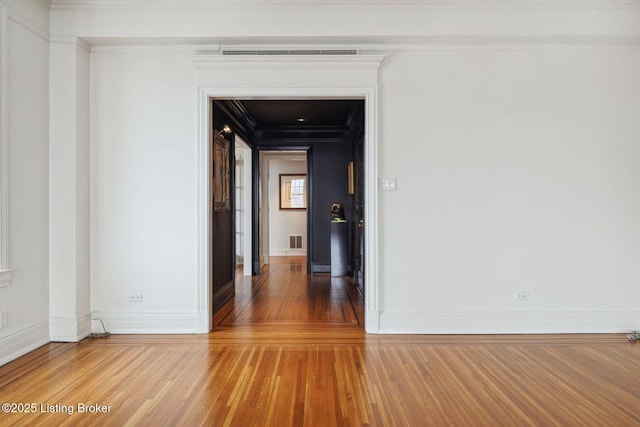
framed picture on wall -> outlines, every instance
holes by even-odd
[[[279,188],[280,210],[298,210],[307,208],[307,178],[306,174],[279,174]]]
[[[213,170],[212,191],[214,211],[224,211],[230,209],[230,193],[229,154],[229,142],[225,138],[218,134],[214,133],[213,154]]]
[[[354,166],[354,162],[352,161],[348,163],[347,173],[348,177],[348,194],[352,195],[355,194],[355,183]]]

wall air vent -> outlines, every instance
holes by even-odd
[[[359,51],[352,49],[327,49],[329,50],[321,49],[317,50],[295,49],[254,50],[253,50],[222,49],[222,55],[236,55],[259,56],[263,55],[266,56],[307,55],[357,55]]]
[[[289,249],[302,249],[302,235],[289,235]]]

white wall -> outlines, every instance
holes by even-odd
[[[270,236],[269,223],[269,208],[270,204],[269,179],[269,154],[264,152],[259,152],[259,171],[260,175],[259,180],[260,184],[259,185],[259,215],[260,219],[259,230],[259,245],[260,265],[269,264],[269,249],[270,245],[269,240]]]
[[[304,256],[307,252],[307,211],[291,210],[279,210],[279,174],[307,174],[307,169],[306,156],[301,156],[295,156],[297,159],[270,157],[269,162],[269,252],[270,256]],[[289,234],[302,235],[303,249],[289,249]]]
[[[235,148],[235,240],[236,264],[243,264],[244,260],[244,234],[245,230],[244,213],[245,208],[244,201],[245,191],[250,190],[250,183],[245,183],[244,176],[245,168],[244,149],[245,145],[239,142],[236,135]],[[248,189],[245,185],[249,185]],[[250,227],[250,224],[246,226]]]
[[[196,88],[193,65],[186,52],[215,50],[215,43],[324,43],[339,33],[341,42],[388,55],[380,70],[380,176],[398,178],[398,191],[380,193],[380,328],[382,332],[592,332],[621,331],[640,327],[639,268],[634,256],[640,251],[640,183],[637,166],[639,158],[640,74],[640,10],[637,5],[561,2],[556,6],[520,1],[481,6],[393,5],[345,5],[232,6],[217,7],[173,6],[150,10],[149,6],[85,7],[77,12],[68,7],[53,7],[53,34],[85,38],[95,44],[127,44],[132,46],[95,48],[91,58],[91,293],[92,310],[113,315],[112,330],[139,331],[128,320],[149,318],[144,327],[150,330],[188,330],[196,300]],[[204,43],[203,47],[144,47],[159,35],[158,43]],[[513,292],[529,291],[529,301],[515,302]],[[129,294],[143,292],[143,303],[127,303]],[[177,323],[160,321],[165,315],[175,315]]]
[[[381,193],[382,240],[382,322],[389,331],[482,332],[584,331],[621,330],[638,326],[640,227],[640,146],[637,141],[640,134],[640,50],[624,48],[521,48],[437,49],[390,55],[381,75],[382,176],[398,177],[398,193]],[[530,301],[515,302],[512,295],[521,289],[530,293]]]
[[[89,128],[89,82],[90,54],[88,46],[75,40],[56,40],[51,42],[50,51],[49,158],[49,230],[50,329],[52,341],[75,342],[87,337],[91,331],[89,288],[90,219],[89,158],[90,133]]]
[[[48,31],[48,11],[36,1],[15,1],[0,5],[7,10],[7,33],[1,35],[8,38],[8,95],[9,202],[9,232],[10,268],[14,269],[11,285],[0,289],[0,311],[8,312],[8,327],[0,331],[0,365],[49,341],[48,306],[49,293],[48,280],[48,138],[49,47],[46,38]]]
[[[196,300],[196,183],[197,105],[193,66],[188,56],[180,54],[118,54],[96,50],[91,55],[91,306],[96,315],[106,319],[111,332],[195,332]],[[142,302],[129,302],[130,296],[142,294]]]
[[[243,276],[252,276],[252,189],[251,185],[252,181],[252,151],[243,139],[236,134],[235,138],[236,168],[236,202],[236,257],[243,265]]]

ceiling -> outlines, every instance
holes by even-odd
[[[359,100],[239,100],[255,121],[258,128],[281,126],[347,126],[356,106],[363,102]],[[297,121],[304,118],[304,122]]]
[[[233,129],[254,143],[263,145],[286,141],[307,141],[340,142],[349,140],[350,131],[361,121],[365,101],[356,99],[229,99],[213,101],[234,123],[230,124]]]

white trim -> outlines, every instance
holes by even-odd
[[[243,208],[244,206],[243,219],[244,230],[243,239],[243,276],[251,276],[253,268],[253,255],[252,246],[253,236],[252,223],[253,201],[251,187],[253,170],[252,166],[253,158],[252,150],[248,146],[239,136],[235,136],[236,143],[241,142],[243,154],[243,182],[244,186],[243,193]]]
[[[6,287],[10,285],[13,277],[13,270],[0,270],[0,288]]]
[[[84,10],[99,7],[138,7],[142,6],[151,7],[210,7],[237,6],[241,7],[274,6],[272,5],[306,7],[310,6],[375,7],[415,7],[438,8],[524,8],[547,9],[554,10],[559,8],[572,10],[586,8],[592,8],[635,7],[639,5],[638,0],[548,0],[544,1],[532,0],[399,0],[395,1],[367,0],[238,0],[218,0],[214,2],[210,0],[51,0],[51,10]]]
[[[640,35],[549,35],[525,36],[505,35],[491,36],[479,35],[475,36],[466,35],[462,36],[423,36],[392,38],[387,42],[369,43],[366,38],[355,44],[344,45],[338,44],[307,44],[295,45],[261,44],[242,45],[242,49],[251,50],[267,49],[272,50],[293,50],[350,49],[359,51],[359,56],[377,55],[395,52],[424,52],[439,51],[474,52],[479,51],[502,52],[516,52],[529,51],[533,52],[616,51],[629,51],[634,52],[640,50]],[[187,45],[184,40],[176,38],[171,45],[166,39],[162,39],[162,44],[153,44],[153,39],[135,38],[112,39],[106,38],[90,38],[86,40],[81,39],[85,46],[90,46],[92,53],[110,53],[139,55],[148,54],[176,54],[194,57],[201,55],[224,56],[220,51],[235,45],[227,45],[211,44],[205,39],[198,41],[190,39]],[[77,38],[52,36],[51,42],[76,43]],[[252,58],[256,55],[236,56],[236,58]]]
[[[49,318],[50,334],[50,340],[53,342],[77,342],[87,337],[91,332],[91,316],[88,314],[83,316],[73,317],[61,317],[53,316]]]
[[[311,43],[307,44],[290,43],[286,44],[268,44],[260,43],[258,44],[221,44],[219,50],[221,53],[227,51],[244,52],[248,55],[250,55],[257,51],[271,51],[286,52],[293,51],[300,52],[309,51],[353,51],[359,54],[360,44],[330,44],[326,43],[322,44],[315,44]],[[303,53],[295,53],[299,55]],[[323,53],[326,54],[330,54],[327,52]]]
[[[294,50],[351,49],[359,51],[360,55],[382,54],[391,52],[456,51],[466,52],[483,51],[514,52],[530,51],[535,52],[590,51],[637,51],[640,47],[640,35],[580,35],[560,36],[556,35],[520,36],[509,35],[495,36],[478,35],[474,36],[424,36],[392,38],[387,42],[370,43],[365,38],[356,44],[344,45],[336,44],[308,45],[299,45],[289,44],[285,45],[263,44],[242,45],[243,49],[251,50],[272,49]],[[137,38],[120,39],[98,38],[90,38],[84,42],[91,45],[92,53],[111,53],[140,55],[145,54],[175,54],[191,56],[202,55],[223,55],[219,52],[224,48],[230,48],[234,45],[214,45],[203,39],[200,43],[184,44],[184,40],[175,39],[173,44],[168,44],[167,40],[163,39],[163,44],[149,44],[150,40]],[[65,37],[53,37],[51,41],[68,39]]]
[[[162,43],[153,44],[153,40],[134,38],[119,38],[115,39],[105,38],[89,38],[86,42],[91,44],[93,53],[103,53],[134,54],[136,55],[145,54],[167,53],[182,54],[191,56],[199,54],[215,54],[220,51],[220,45],[216,44],[211,44],[208,39],[196,40],[189,38],[185,44],[185,39],[174,38],[172,45],[167,39],[162,39]]]
[[[378,215],[378,153],[379,147],[377,131],[378,127],[378,89],[376,84],[368,95],[365,104],[365,145],[365,210],[364,214],[365,236],[365,331],[369,333],[380,333],[379,316],[379,267],[378,238],[379,234]]]
[[[9,196],[9,143],[8,139],[9,135],[8,130],[9,123],[8,116],[8,46],[9,31],[8,28],[8,8],[5,3],[0,3],[0,269],[2,272],[0,275],[0,287],[9,286],[11,279],[9,249],[9,210],[8,206]]]
[[[378,175],[378,110],[377,101],[378,69],[385,56],[377,55],[335,56],[237,57],[216,55],[193,58],[198,72],[199,93],[198,98],[199,123],[198,128],[198,229],[198,310],[211,313],[211,298],[210,285],[211,267],[209,262],[210,236],[209,156],[210,98],[251,98],[256,99],[281,98],[342,98],[363,99],[365,103],[365,219],[366,223],[365,280],[365,330],[369,333],[378,333],[378,303],[379,299],[378,268],[378,205],[377,187]],[[210,331],[199,324],[198,333],[205,333]]]
[[[269,255],[270,257],[277,256],[306,256],[307,254],[307,249],[305,248],[303,249],[271,249]]]
[[[211,331],[212,325],[212,317],[209,311],[203,310],[199,310],[196,315],[196,333],[207,333]]]
[[[267,68],[275,67],[279,70],[298,70],[321,66],[325,68],[365,69],[369,70],[373,67],[378,68],[385,56],[380,55],[286,55],[278,56],[232,55],[228,56],[217,54],[219,55],[202,55],[193,57],[193,61],[199,71],[201,79],[208,77],[203,71],[207,70],[247,68],[263,70]],[[291,92],[295,92],[294,88],[286,87],[287,92],[281,96],[289,96]],[[325,87],[319,87],[318,90],[324,92],[325,96],[329,96]],[[298,95],[302,98],[307,95]],[[336,97],[341,95],[331,95]]]
[[[198,179],[197,187],[198,191],[197,224],[197,293],[196,297],[198,313],[197,333],[208,333],[212,328],[213,302],[211,289],[212,285],[212,275],[210,249],[212,242],[212,233],[210,225],[212,220],[211,208],[212,204],[209,178],[208,173],[211,167],[211,154],[209,138],[209,131],[212,126],[210,113],[209,97],[205,91],[199,89],[198,98],[198,154],[196,167]]]
[[[49,34],[47,30],[37,26],[26,18],[12,11],[9,16],[10,20],[36,36],[47,42],[50,42]]]
[[[44,321],[7,336],[0,338],[0,366],[18,358],[23,355],[28,353],[45,344],[49,343],[49,326],[48,322]]]
[[[76,43],[77,46],[82,49],[89,53],[91,53],[92,49],[92,45],[85,40],[80,38],[77,38]]]
[[[78,317],[77,324],[78,335],[77,336],[79,341],[87,337],[91,334],[92,330],[92,322],[90,313],[85,315]]]
[[[380,332],[396,334],[508,334],[571,333],[620,333],[640,329],[640,311],[618,311],[594,310],[592,311],[451,311],[405,312],[382,312],[380,316]]]
[[[85,40],[78,37],[72,36],[54,36],[50,38],[50,43],[54,44],[65,44],[74,45],[84,50],[90,54],[92,50],[92,45]]]
[[[200,322],[200,313],[141,313],[99,311],[92,314],[93,319],[101,318],[102,319],[108,332],[118,334],[191,334],[196,333]],[[102,325],[94,327],[94,332],[102,332]]]
[[[537,52],[564,52],[583,51],[587,52],[610,51],[637,51],[640,47],[640,35],[614,36],[521,36],[506,35],[502,36],[482,36],[436,36],[428,38],[420,37],[410,38],[400,42],[369,44],[363,44],[359,46],[360,52],[369,54],[395,52],[428,52],[432,51],[457,52],[475,52],[479,51],[502,52],[520,52],[524,51]]]

